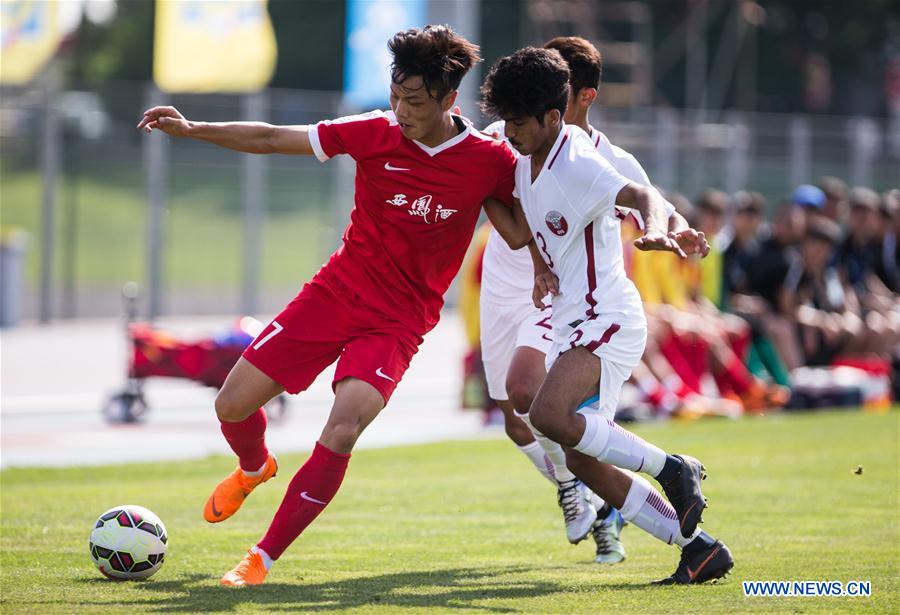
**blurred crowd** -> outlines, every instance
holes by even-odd
[[[692,201],[677,192],[666,195],[692,226],[706,233],[712,249],[708,257],[680,260],[667,253],[635,251],[631,242],[640,232],[634,224],[622,223],[626,268],[642,296],[648,321],[648,341],[645,354],[622,398],[619,418],[639,420],[656,416],[736,416],[773,409],[846,406],[885,407],[900,396],[900,189],[879,193],[864,187],[850,187],[835,177],[824,177],[815,185],[800,185],[784,201],[770,205],[760,193],[743,191],[731,195],[709,188]],[[474,334],[473,352],[467,360],[467,405],[491,407],[486,395],[478,395],[477,286],[481,250],[476,247],[465,271],[464,295],[476,293],[474,315],[470,298],[462,297],[463,315]]]

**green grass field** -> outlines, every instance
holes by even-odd
[[[613,568],[592,564],[593,545],[568,546],[553,491],[508,441],[492,440],[362,451],[356,453],[340,495],[273,569],[265,586],[241,590],[220,588],[217,580],[262,533],[302,455],[282,455],[282,474],[255,493],[236,517],[216,527],[201,520],[201,508],[210,489],[233,465],[230,459],[218,457],[195,462],[128,465],[90,469],[13,469],[2,471],[1,612],[361,612],[590,613],[897,612],[900,607],[900,427],[897,410],[883,415],[842,412],[715,422],[643,425],[635,431],[670,450],[689,451],[703,459],[711,473],[704,489],[710,500],[706,529],[729,543],[738,563],[732,575],[718,584],[672,588],[648,587],[647,582],[674,571],[678,553],[630,526],[623,531],[629,559]],[[90,563],[86,540],[97,514],[119,503],[141,504],[154,510],[168,526],[170,551],[162,571],[146,582],[118,583],[105,580]],[[742,595],[743,580],[871,580],[872,596],[867,598],[749,598]]]

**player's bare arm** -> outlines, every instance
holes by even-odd
[[[246,153],[268,154],[273,153],[304,155],[314,154],[308,135],[309,127],[305,125],[279,126],[261,122],[202,122],[187,120],[176,108],[169,106],[158,106],[147,110],[137,128],[149,133],[156,129],[175,137],[186,137],[204,141],[234,150]]]
[[[484,210],[494,227],[510,247],[515,250],[525,247],[532,239],[532,235],[520,203],[518,199],[513,199],[513,205],[509,206],[492,197],[488,197],[483,204]]]
[[[634,241],[635,248],[645,251],[656,250],[673,252],[686,259],[686,253],[675,239],[669,236],[669,224],[665,206],[665,201],[657,190],[633,183],[629,183],[620,190],[616,198],[616,204],[638,210],[645,222],[645,232],[643,236]]]
[[[676,241],[686,254],[697,254],[704,258],[709,253],[710,247],[704,233],[690,227],[687,221],[681,214],[674,212],[669,218],[668,236]]]

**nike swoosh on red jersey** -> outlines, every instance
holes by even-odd
[[[390,162],[386,162],[384,168],[389,171],[408,171],[412,169],[406,168],[396,167],[392,166]]]

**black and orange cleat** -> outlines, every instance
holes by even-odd
[[[725,577],[732,569],[734,565],[734,559],[728,547],[720,541],[714,539],[702,531],[693,541],[684,547],[679,564],[675,572],[668,577],[653,582],[654,585],[696,584]]]

